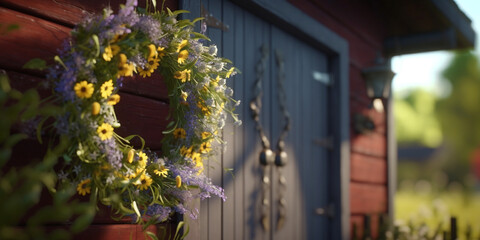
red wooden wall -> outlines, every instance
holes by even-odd
[[[19,29],[0,36],[0,68],[6,71],[13,87],[22,90],[30,88],[37,88],[43,97],[48,96],[51,92],[46,86],[39,83],[45,83],[45,72],[27,71],[21,68],[27,61],[33,58],[39,58],[47,60],[51,63],[61,45],[63,40],[67,38],[72,27],[88,14],[101,12],[103,8],[109,5],[116,11],[120,3],[126,2],[122,0],[99,1],[95,0],[45,0],[41,1],[21,0],[0,0],[0,23],[4,26],[11,24],[17,24]],[[117,132],[121,135],[140,134],[146,141],[148,146],[153,150],[160,150],[160,142],[164,128],[167,124],[166,119],[168,109],[166,89],[159,80],[160,76],[154,76],[148,79],[126,79],[120,93],[121,101],[116,107],[117,114],[122,126]],[[92,226],[86,231],[75,237],[79,239],[144,239],[146,235],[141,231],[141,227],[130,223],[129,219],[119,222],[113,222],[105,211],[98,214]],[[14,150],[13,162],[24,162],[41,156],[43,147],[33,140],[28,140],[19,143]],[[177,9],[178,4],[177,0],[167,0],[165,5],[171,9]],[[163,224],[171,230],[173,224]],[[156,232],[156,228],[151,226],[150,231]]]
[[[350,110],[351,122],[354,114],[359,113],[370,117],[374,121],[376,128],[372,133],[363,135],[355,133],[351,128],[351,159],[350,196],[351,230],[356,223],[359,237],[363,232],[363,221],[366,214],[372,215],[372,233],[376,238],[378,219],[378,213],[387,213],[387,148],[386,125],[386,112],[381,113],[369,108],[370,101],[366,94],[365,83],[361,73],[362,69],[373,65],[377,53],[381,53],[384,36],[382,21],[373,7],[362,1],[349,1],[345,0],[333,1],[311,0],[288,0],[293,4],[348,41],[349,49]]]

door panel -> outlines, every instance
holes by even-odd
[[[223,131],[224,138],[228,144],[228,148],[221,156],[221,161],[211,159],[210,166],[206,171],[214,182],[224,187],[227,198],[226,202],[216,199],[205,201],[200,207],[199,231],[188,237],[192,239],[329,239],[330,218],[315,214],[315,209],[329,204],[329,150],[314,144],[314,139],[326,139],[329,135],[330,118],[328,114],[330,87],[314,79],[313,72],[328,73],[328,59],[325,54],[285,31],[229,1],[215,0],[203,0],[202,3],[209,13],[230,27],[227,32],[213,27],[208,28],[207,34],[218,47],[222,56],[231,59],[241,72],[227,82],[235,91],[234,98],[243,101],[236,111],[244,124],[234,128],[230,122]],[[275,60],[275,50],[280,51],[284,56],[286,103],[291,119],[291,128],[285,140],[289,163],[281,169],[287,181],[285,196],[287,204],[286,221],[283,228],[276,229],[278,215],[279,171],[272,166],[267,173],[271,183],[267,195],[270,205],[270,230],[264,230],[261,225],[262,187],[263,172],[258,158],[262,149],[261,142],[250,113],[249,102],[255,97],[253,89],[257,75],[256,68],[261,56],[262,44],[269,48],[268,62],[262,76],[263,95],[262,100],[261,123],[274,151],[281,131],[285,123],[278,101],[278,67]],[[193,12],[194,17],[199,16],[200,3],[193,0],[184,0],[184,7]],[[233,169],[231,173],[225,173],[224,169]]]

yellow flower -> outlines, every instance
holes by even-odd
[[[156,169],[155,168],[154,173],[158,175],[158,176],[167,177],[168,173],[169,168],[168,170],[163,164],[161,167],[160,165],[160,169]]]
[[[88,83],[87,81],[81,81],[80,83],[76,83],[74,87],[75,92],[78,97],[81,98],[90,98],[92,95],[94,91],[94,87],[92,83]]]
[[[112,93],[114,88],[113,87],[113,83],[111,78],[110,80],[103,83],[100,90],[101,90],[101,96],[105,99],[107,99]]]
[[[139,184],[136,186],[141,190],[147,190],[148,188],[152,183],[152,179],[148,176],[146,174],[142,174],[139,179]]]
[[[193,151],[191,158],[195,163],[202,162],[202,159],[200,153],[194,152]]]
[[[86,194],[90,194],[91,188],[90,184],[91,180],[92,179],[83,179],[77,186],[77,191],[80,195],[85,196]]]
[[[113,54],[111,46],[110,45],[106,47],[103,54],[102,55],[103,59],[106,61],[111,61],[111,60],[113,56]]]
[[[182,89],[181,91],[181,95],[180,95],[184,102],[185,100],[186,102],[188,95],[188,93],[183,91]]]
[[[120,100],[120,95],[116,94],[115,94],[111,96],[110,96],[107,102],[107,104],[112,106],[117,104]]]
[[[203,153],[207,153],[211,151],[211,143],[209,142],[203,142],[200,147],[200,151]]]
[[[133,73],[134,67],[133,63],[127,63],[127,59],[126,55],[122,53],[121,55],[120,53],[120,60],[118,66],[118,77],[123,76],[133,76]]]
[[[141,152],[138,154],[139,158],[138,160],[140,168],[143,169],[146,167],[148,156],[143,152]]]
[[[190,80],[190,78],[191,70],[186,69],[182,71],[178,71],[176,73],[175,71],[174,78],[181,80],[181,82],[191,81]]]
[[[101,106],[100,105],[98,102],[94,102],[92,105],[92,115],[94,115],[94,116],[99,114]]]
[[[144,69],[140,67],[137,67],[137,70],[142,77],[144,78],[148,76],[149,77],[150,77],[152,72],[147,68],[148,69]]]
[[[114,56],[120,51],[120,47],[117,45],[111,45],[110,48],[111,46],[112,53]]]
[[[210,84],[213,88],[214,87],[218,86],[218,81],[219,83],[220,78],[218,75],[215,79],[211,79]]]
[[[101,140],[106,140],[111,138],[113,134],[113,128],[110,124],[106,123],[103,123],[102,125],[97,128],[97,132]]]
[[[229,78],[233,72],[234,71],[234,67],[233,67],[229,69],[226,75],[226,78]]]
[[[157,69],[159,65],[159,59],[155,58],[149,58],[147,63],[147,67],[150,72],[153,73],[155,69]]]
[[[188,148],[187,148],[184,146],[182,146],[180,150],[180,154],[183,156],[187,157],[191,157],[193,149],[193,147],[192,146]]]
[[[149,44],[151,45],[148,45],[149,50],[149,54],[148,58],[157,58],[158,54],[158,53],[154,44]]]
[[[161,59],[164,55],[165,57],[165,48],[163,47],[158,47],[157,50],[158,54],[158,58]]]
[[[180,51],[178,55],[178,60],[176,61],[180,64],[183,64],[187,59],[189,54],[187,50],[184,50]]]
[[[181,139],[185,139],[186,137],[186,131],[182,128],[178,128],[174,130],[173,134],[176,139],[180,138]]]
[[[186,40],[182,40],[178,47],[176,52],[178,52],[176,53],[180,52],[181,49],[188,45],[188,41]]]
[[[180,188],[182,184],[182,179],[180,175],[179,174],[176,178],[176,184],[177,188]]]
[[[210,137],[211,135],[211,133],[209,132],[202,132],[201,135],[202,139],[206,139]]]
[[[195,166],[198,168],[199,168],[199,170],[197,174],[199,174],[203,172],[204,166],[202,161],[198,162],[197,161]]]
[[[134,149],[130,149],[128,152],[127,156],[127,160],[130,164],[131,162],[132,164],[134,156],[135,152],[135,151]]]

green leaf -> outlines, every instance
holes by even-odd
[[[0,91],[7,92],[8,92],[12,89],[11,88],[8,77],[5,71],[3,70],[1,71],[0,72]]]
[[[98,57],[100,53],[100,45],[98,36],[95,34],[93,34],[92,37],[94,41],[96,50],[95,56]]]
[[[47,119],[48,118],[43,118],[39,124],[37,125],[36,132],[37,139],[41,145],[43,142],[41,136],[42,131],[42,127],[44,123]]]
[[[68,70],[68,69],[61,59],[57,54],[54,58],[55,61],[61,65],[67,70]]]
[[[152,3],[155,10],[156,8],[156,0],[152,0]]]
[[[136,203],[136,201],[134,201],[131,203],[132,207],[139,218],[141,217],[141,215],[139,211],[138,207]]]
[[[149,231],[146,232],[146,233],[150,238],[154,240],[158,240],[157,236],[153,233]]]
[[[192,34],[194,39],[204,39],[210,41],[212,40],[203,34],[195,32],[190,33]]]
[[[46,61],[42,59],[36,58],[29,60],[28,62],[24,64],[22,68],[27,69],[39,70],[43,70],[47,67],[46,65]]]

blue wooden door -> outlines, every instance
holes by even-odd
[[[207,35],[219,48],[222,56],[231,59],[242,72],[234,77],[228,84],[235,90],[235,98],[241,100],[242,104],[236,110],[244,124],[238,128],[229,123],[224,131],[224,138],[228,144],[228,149],[222,154],[220,163],[212,161],[207,172],[214,182],[224,187],[228,199],[225,203],[218,199],[213,199],[203,202],[200,209],[200,220],[191,224],[192,230],[191,239],[332,239],[332,218],[328,207],[334,204],[331,195],[331,165],[332,157],[328,142],[331,137],[331,117],[330,64],[328,54],[310,45],[303,39],[282,29],[281,24],[263,18],[229,1],[215,0],[193,1],[184,1],[183,7],[191,11],[193,16],[203,9],[219,21],[218,27],[212,24],[208,28]],[[280,110],[278,78],[280,74],[285,73],[284,85],[286,100],[286,107],[291,119],[291,127],[286,139],[287,164],[281,169],[272,165],[265,170],[259,161],[259,155],[262,150],[261,142],[249,109],[249,102],[255,97],[254,84],[258,76],[257,64],[262,57],[262,46],[268,48],[267,62],[261,76],[263,95],[262,100],[261,123],[274,151],[279,137],[285,124],[285,113]],[[285,201],[285,221],[282,228],[278,228],[281,208],[279,200],[283,197]],[[284,69],[282,72],[276,59],[277,52],[283,56]],[[267,213],[269,229],[265,229],[261,221],[262,215]],[[265,176],[269,179],[268,189],[263,188]],[[279,183],[282,175],[286,181],[285,188]],[[233,169],[233,174],[225,173],[223,169]]]

